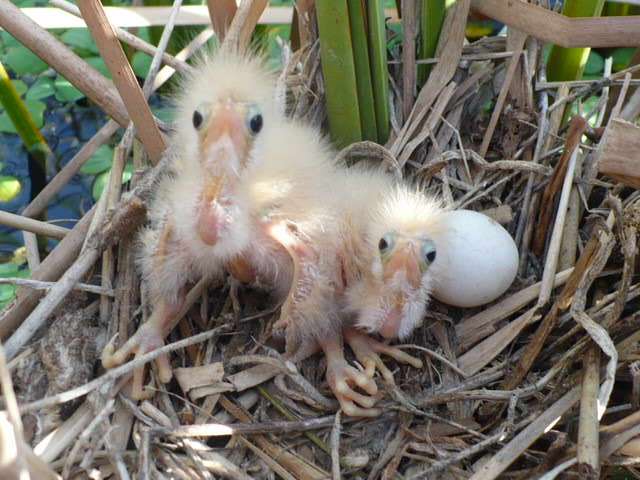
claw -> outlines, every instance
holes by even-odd
[[[103,350],[101,357],[102,363],[105,369],[110,369],[125,363],[130,355],[134,354],[136,359],[163,346],[165,337],[174,326],[176,309],[162,302],[154,311],[148,321],[140,326],[134,335],[127,340],[119,349],[115,350],[113,340],[108,343]],[[154,393],[153,389],[144,388],[144,378],[145,366],[134,369],[133,375],[131,393],[132,398],[139,400],[150,398]],[[163,383],[168,383],[172,377],[172,371],[168,355],[164,354],[155,359],[158,375],[158,380]]]
[[[375,417],[381,415],[381,410],[373,407],[377,400],[378,389],[375,381],[364,373],[347,364],[340,344],[335,338],[322,343],[322,347],[327,358],[327,368],[326,377],[329,385],[346,415],[364,417]],[[360,393],[355,389],[359,389],[367,394]]]
[[[397,347],[393,347],[385,344],[374,339],[367,334],[360,331],[354,328],[345,328],[343,333],[345,340],[350,346],[359,362],[363,365],[365,373],[369,378],[373,378],[376,369],[379,370],[386,383],[391,384],[395,384],[392,372],[385,366],[380,357],[380,353],[386,355],[401,363],[409,364],[416,368],[422,368],[423,364],[422,361],[408,354]]]

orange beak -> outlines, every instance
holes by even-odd
[[[206,178],[206,186],[202,195],[198,220],[198,232],[203,242],[211,246],[218,241],[221,230],[224,226],[224,210],[218,203],[218,199],[225,186],[233,178],[241,172],[246,165],[249,151],[249,140],[244,120],[245,116],[245,107],[228,100],[214,107],[207,123],[201,131],[200,138],[200,150]]]
[[[411,242],[406,242],[404,245],[400,244],[385,263],[384,272],[384,280],[389,281],[399,272],[403,271],[409,284],[416,289],[420,287],[422,277],[418,257],[417,247]]]

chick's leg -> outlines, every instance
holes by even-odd
[[[128,339],[119,349],[115,350],[112,341],[105,347],[101,357],[103,366],[108,369],[124,364],[130,355],[135,353],[135,358],[155,350],[163,346],[165,338],[175,326],[181,304],[171,302],[162,301],[156,307],[147,321],[139,327],[135,334]],[[144,385],[144,378],[145,366],[140,366],[134,370],[131,396],[136,399],[148,398],[153,392],[145,392]],[[169,382],[173,376],[168,355],[164,354],[155,359],[159,380],[163,383]]]
[[[384,343],[377,341],[366,333],[352,327],[347,327],[343,332],[345,341],[351,348],[359,362],[364,366],[366,375],[370,378],[373,378],[376,368],[378,369],[386,382],[390,384],[395,383],[392,372],[385,366],[380,357],[380,353],[386,355],[402,363],[409,364],[417,368],[423,368],[422,361],[406,353],[397,347],[390,346]]]
[[[377,386],[373,380],[364,373],[359,371],[347,363],[344,357],[343,347],[338,338],[322,339],[320,345],[325,354],[327,361],[327,368],[326,377],[329,385],[340,404],[344,413],[351,416],[373,417],[381,415],[381,410],[373,407],[376,401]],[[368,394],[366,395],[357,392],[354,388],[359,388]]]
[[[178,315],[185,301],[184,289],[180,288],[175,300],[162,299],[155,305],[149,318],[119,349],[115,350],[113,342],[109,342],[104,348],[101,358],[103,365],[107,370],[123,364],[132,353],[137,358],[163,346],[165,338],[175,326],[180,317]],[[170,251],[171,230],[170,226],[166,226],[161,235],[157,246],[153,254],[153,268],[158,268],[162,266],[163,260]],[[151,392],[146,394],[143,386],[145,369],[142,365],[134,370],[132,386],[132,397],[139,399],[148,397]],[[158,377],[161,382],[166,383],[172,378],[172,372],[168,356],[164,354],[157,358],[155,362],[158,369]]]

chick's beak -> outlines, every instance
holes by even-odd
[[[244,125],[245,107],[229,101],[217,105],[213,110],[207,123],[202,130],[200,137],[200,144],[205,175],[205,188],[202,194],[197,226],[198,233],[203,242],[209,245],[216,243],[225,224],[227,216],[225,210],[219,203],[219,198],[225,186],[231,182],[233,178],[240,174],[241,170],[245,166],[249,148],[249,135]]]
[[[417,248],[411,241],[397,246],[394,252],[392,252],[390,257],[386,260],[384,268],[384,281],[392,280],[398,272],[403,272],[408,283],[415,289],[420,288],[421,278],[421,271],[418,256]]]
[[[249,145],[249,135],[245,127],[245,107],[230,101],[219,104],[214,108],[200,138],[201,148],[206,170],[215,172],[229,170],[238,173],[245,164]]]

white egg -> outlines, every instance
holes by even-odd
[[[444,228],[433,239],[436,245],[436,259],[431,267],[434,271],[433,297],[449,305],[461,307],[471,307],[483,305],[496,299],[508,289],[516,276],[519,256],[514,240],[502,226],[489,217],[480,213],[468,210],[456,210],[445,213]]]

